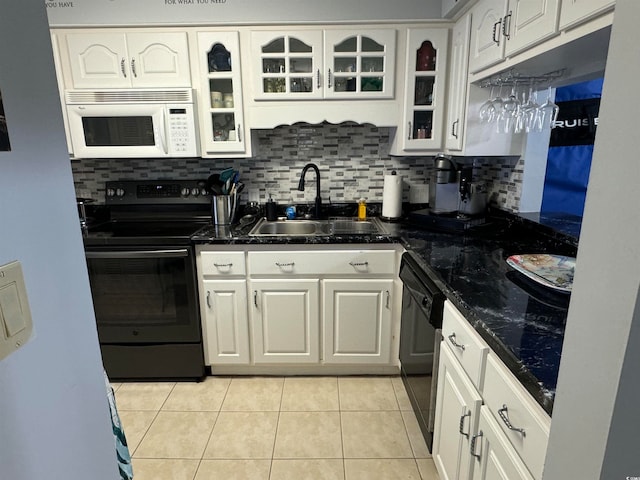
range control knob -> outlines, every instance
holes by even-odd
[[[115,191],[117,197],[123,197],[125,194],[125,190],[121,188],[116,189],[116,193]]]
[[[106,193],[107,197],[111,197],[115,196],[115,189],[111,188],[108,188],[106,191]]]
[[[197,188],[192,188],[191,193],[194,196],[199,196],[200,192],[201,191]]]
[[[201,188],[200,193],[203,196],[207,195],[207,190],[205,188]]]
[[[185,197],[189,196],[190,192],[190,191],[187,187],[181,189],[181,194],[184,198]]]

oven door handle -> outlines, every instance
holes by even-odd
[[[188,249],[173,249],[171,250],[127,251],[117,251],[95,252],[89,251],[85,253],[87,259],[96,259],[141,258],[164,258],[187,257],[189,253]]]

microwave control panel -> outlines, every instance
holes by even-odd
[[[192,105],[167,105],[168,123],[169,153],[177,156],[197,156],[196,140],[195,135],[194,113]]]

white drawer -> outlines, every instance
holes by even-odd
[[[483,391],[483,379],[486,360],[489,349],[488,345],[482,340],[478,334],[451,303],[451,301],[445,302],[442,332],[444,341],[450,346],[461,365],[479,392]]]
[[[245,252],[223,252],[225,251],[211,252],[201,252],[201,264],[202,274],[208,276],[225,276],[223,277],[246,275],[245,256]]]
[[[542,475],[548,440],[551,419],[511,373],[492,352],[487,360],[483,397],[486,404],[496,419],[502,430],[526,465],[535,479],[541,479]],[[525,431],[523,432],[514,429],[521,429]]]
[[[248,252],[249,275],[256,275],[342,275],[396,275],[396,252],[392,250],[373,250],[369,251],[357,250],[337,250],[335,251],[294,251],[272,252]]]

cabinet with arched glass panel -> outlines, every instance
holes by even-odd
[[[251,38],[254,70],[253,75],[253,95],[256,100],[272,100],[351,99],[394,98],[394,76],[396,31],[392,29],[374,29],[361,33],[350,30],[304,30],[282,33],[270,31],[252,31]]]
[[[238,32],[224,32],[198,32],[198,50],[200,69],[200,133],[202,148],[202,156],[210,156],[218,154],[251,154],[247,150],[250,144],[247,140],[244,126],[243,103],[241,79],[239,41]]]
[[[407,49],[406,66],[407,70],[404,89],[404,114],[403,121],[399,126],[392,150],[399,151],[428,150],[441,148],[443,139],[443,122],[445,106],[445,92],[447,63],[448,31],[445,27],[441,29],[408,29],[407,34]]]

